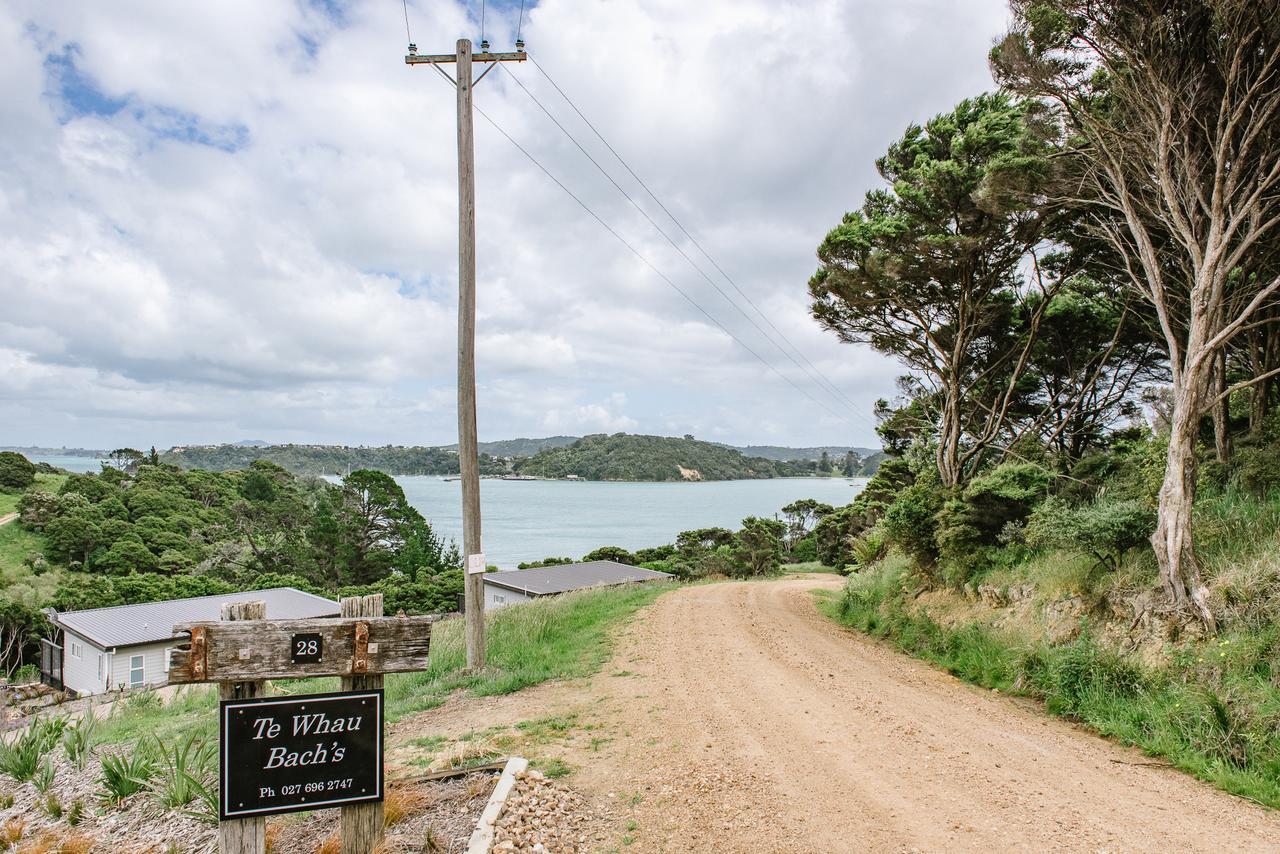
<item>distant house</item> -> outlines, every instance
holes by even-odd
[[[43,681],[55,687],[65,688],[79,695],[97,694],[121,688],[156,687],[167,683],[170,653],[178,641],[172,633],[174,624],[219,619],[222,603],[264,601],[269,619],[295,619],[340,616],[339,603],[289,587],[263,590],[57,613],[52,607],[44,611],[55,630],[54,637],[42,642],[41,667]]]
[[[508,605],[576,590],[632,583],[664,580],[672,577],[670,574],[606,560],[557,565],[512,571],[491,572],[484,575],[484,601],[486,610],[504,607]]]

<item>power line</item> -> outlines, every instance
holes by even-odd
[[[626,248],[668,285],[678,293],[713,324],[769,369],[798,391],[832,415],[855,427],[846,417],[835,411],[780,371],[726,327],[704,308],[686,291],[663,272],[551,172],[480,107],[476,105],[474,109],[529,160]]]
[[[407,0],[402,0],[404,9],[404,15],[405,21],[407,42],[412,44],[413,40],[410,31],[409,15],[407,5]]]
[[[637,182],[684,235],[761,318],[808,366],[812,371],[811,377],[856,411],[858,406],[837,387],[824,377],[802,351],[769,318],[688,230],[608,141],[545,69],[530,55],[529,60],[546,79],[607,149]]]
[[[815,368],[812,373],[780,344],[687,254],[684,250],[613,177],[529,89],[514,74],[504,67],[503,70],[610,183],[713,289],[786,358],[792,362],[802,373],[806,373],[824,392],[832,393],[832,389],[825,386]],[[851,401],[841,400],[838,394],[834,397],[838,406],[849,405],[856,410]]]

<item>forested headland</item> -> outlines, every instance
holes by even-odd
[[[23,660],[30,661],[45,623],[39,608],[80,609],[287,586],[333,597],[383,592],[388,612],[426,613],[453,610],[463,585],[458,550],[437,535],[388,474],[367,470],[352,471],[337,485],[321,478],[296,476],[264,460],[234,472],[186,471],[143,455],[114,455],[122,463],[93,474],[42,475],[19,454],[0,454],[0,490],[14,499],[19,520],[0,527],[0,568],[5,582],[0,604],[0,671],[10,673]]]
[[[794,476],[860,475],[873,473],[879,453],[847,448],[790,448],[763,445],[757,457],[730,446],[687,438],[621,434],[578,437],[565,436],[480,442],[480,472],[487,477],[517,474],[554,478],[575,477],[590,480],[656,481],[749,479]],[[400,446],[266,445],[225,444],[174,448],[160,454],[158,461],[191,470],[230,471],[245,469],[258,460],[275,464],[296,475],[341,475],[364,468],[394,475],[457,475],[459,470],[456,447]]]

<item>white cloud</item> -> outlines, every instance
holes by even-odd
[[[19,0],[0,12],[0,443],[137,445],[261,438],[342,442],[449,442],[454,436],[456,181],[453,91],[428,69],[404,67],[402,10],[386,2],[176,4],[153,0],[100,4]],[[872,161],[906,127],[989,85],[984,52],[1005,21],[1004,0],[793,0],[618,0],[604,5],[545,0],[527,8],[523,34],[531,51],[757,305],[857,407],[837,418],[790,386],[794,382],[834,409],[838,405],[712,288],[597,172],[509,78],[516,74],[674,238],[680,235],[532,66],[503,67],[479,85],[477,103],[700,305],[786,377],[764,366],[632,255],[477,115],[480,423],[483,437],[626,430],[695,434],[734,442],[871,443],[870,402],[891,392],[896,367],[863,349],[838,344],[808,319],[805,286],[820,237],[877,182]],[[423,50],[446,50],[459,35],[476,35],[462,5],[444,1],[409,5],[415,37]],[[502,7],[488,21],[495,46],[510,43],[513,10]],[[682,236],[676,241],[722,289],[743,301]]]

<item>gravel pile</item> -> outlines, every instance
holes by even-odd
[[[551,854],[572,854],[588,850],[597,839],[589,833],[590,816],[581,797],[571,790],[556,783],[537,771],[530,770],[518,775],[515,786],[496,825],[493,852],[533,852]]]

